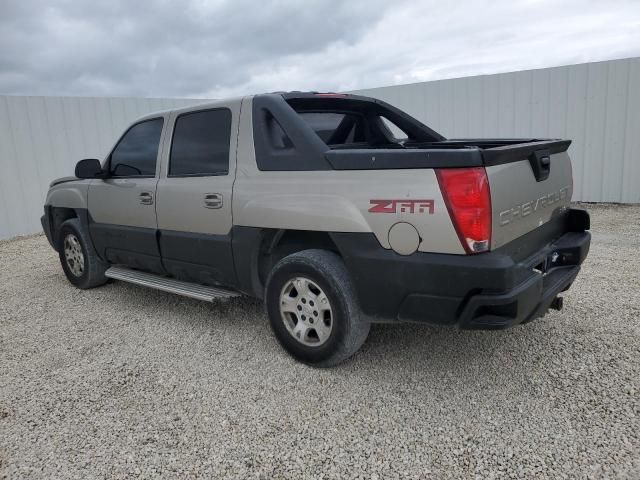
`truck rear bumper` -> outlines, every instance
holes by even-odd
[[[528,322],[545,314],[559,293],[568,289],[576,277],[589,250],[590,240],[588,213],[573,209],[568,214],[554,220],[510,244],[489,253],[474,255],[456,255],[421,253],[405,256],[371,245],[370,241],[360,238],[356,245],[337,234],[335,239],[351,273],[362,310],[373,321],[404,321],[451,325],[455,324],[464,329],[497,329]]]
[[[558,294],[569,288],[579,272],[580,264],[587,254],[590,243],[590,232],[564,234],[557,242],[551,243],[523,264],[507,268],[516,269],[526,268],[529,273],[522,281],[500,292],[493,292],[479,285],[478,293],[470,292],[462,297],[443,297],[424,295],[417,293],[408,294],[399,309],[398,319],[409,321],[428,320],[429,312],[449,309],[458,327],[466,329],[497,329],[528,322],[545,314]],[[450,275],[459,276],[459,272],[452,271]],[[505,278],[509,276],[509,271],[504,271]]]

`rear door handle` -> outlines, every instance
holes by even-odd
[[[223,205],[223,198],[222,194],[216,193],[208,193],[204,195],[204,207],[210,209],[220,209]]]
[[[139,194],[140,203],[144,205],[152,205],[153,203],[153,197],[152,193],[148,192],[143,192]]]

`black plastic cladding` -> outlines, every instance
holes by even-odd
[[[456,139],[448,140],[397,108],[376,99],[354,95],[332,94],[319,94],[312,92],[291,92],[256,95],[253,99],[253,119],[256,160],[259,169],[265,171],[294,171],[453,168],[488,166],[523,160],[535,152],[543,149],[552,154],[566,151],[572,141],[566,140],[513,139]],[[342,104],[367,102],[375,108],[384,110],[384,114],[395,123],[411,132],[420,141],[415,143],[416,148],[330,149],[298,115],[293,107],[308,109],[328,109],[333,99],[338,99]],[[269,121],[276,121],[291,141],[291,145],[279,147],[273,145],[269,136]],[[420,148],[420,142],[427,147]]]
[[[282,95],[276,94],[257,95],[253,99],[253,115],[254,143],[258,170],[267,171],[299,171],[332,170],[331,166],[324,156],[327,149],[326,145],[305,122],[301,121],[298,115],[284,100]],[[270,140],[268,131],[269,127],[268,121],[276,120],[294,145],[286,148],[276,148]]]
[[[268,94],[258,95],[253,98],[253,115],[254,139],[257,167],[263,171],[300,171],[356,169],[405,168],[430,168],[445,163],[449,166],[474,166],[479,164],[479,156],[477,150],[469,149],[456,155],[451,152],[440,152],[436,150],[375,150],[381,161],[371,163],[371,149],[365,152],[354,150],[332,151],[298,115],[289,103],[295,105],[299,103],[311,108],[328,108],[332,97],[325,97],[312,93],[289,93],[287,94]],[[395,107],[371,98],[351,95],[337,97],[343,102],[368,103],[384,112],[388,118],[412,132],[421,141],[442,141],[443,137]],[[291,140],[292,145],[284,148],[273,146],[269,136],[269,122],[275,120]],[[403,157],[394,163],[394,157]],[[456,161],[463,158],[462,162]]]
[[[316,111],[333,110],[337,105],[338,109],[364,111],[377,115],[383,115],[409,134],[413,141],[424,142],[439,142],[447,139],[443,136],[401,110],[381,100],[363,96],[346,94],[289,93],[282,96],[295,110]]]

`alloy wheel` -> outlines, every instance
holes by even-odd
[[[85,260],[81,245],[76,235],[70,233],[65,236],[64,243],[64,253],[66,262],[69,269],[74,276],[79,277],[83,276],[85,265]]]
[[[333,316],[331,306],[328,298],[321,288],[314,282],[304,277],[296,277],[286,282],[280,294],[280,311],[282,319],[288,332],[298,341],[307,346],[319,346],[323,344],[329,339],[333,326]]]

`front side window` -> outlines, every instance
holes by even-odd
[[[210,175],[224,175],[228,174],[232,114],[228,109],[217,109],[183,114],[177,118],[174,130],[170,157],[169,176]]]
[[[156,164],[160,140],[163,124],[163,118],[157,118],[139,123],[130,128],[122,138],[111,154],[109,166],[110,176],[155,176]]]

